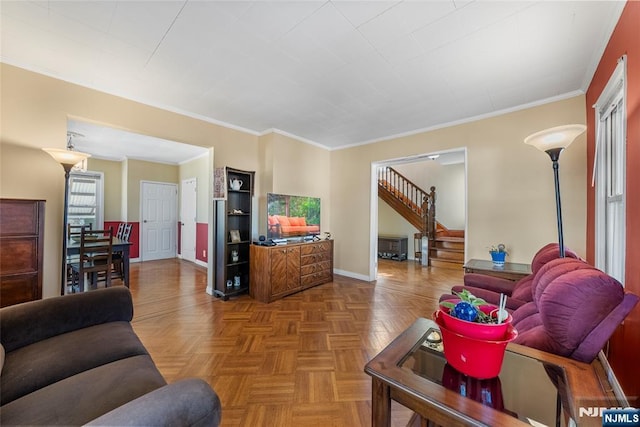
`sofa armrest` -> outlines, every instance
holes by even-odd
[[[218,396],[206,382],[200,379],[185,379],[159,388],[119,407],[88,423],[87,426],[219,426],[222,408]]]
[[[510,296],[514,288],[515,282],[503,278],[477,273],[468,273],[464,275],[464,285],[472,287],[479,288],[499,293],[503,293]]]
[[[10,306],[0,309],[0,339],[6,353],[51,337],[87,327],[114,321],[131,321],[133,314],[133,307],[131,295],[127,287],[115,287],[77,294],[49,298]]]

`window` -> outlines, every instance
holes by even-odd
[[[595,240],[596,254],[596,266],[623,283],[625,270],[625,222],[626,142],[626,111],[625,106],[626,84],[626,58],[622,57],[608,83],[594,107],[596,116],[596,150],[594,164],[594,181],[596,188],[595,208],[596,220]]]
[[[72,225],[91,225],[93,229],[101,229],[103,226],[103,174],[96,172],[72,172],[70,175],[69,187],[68,210],[68,223]]]

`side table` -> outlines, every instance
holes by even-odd
[[[506,262],[503,266],[495,266],[492,261],[488,260],[470,259],[463,267],[465,273],[475,273],[488,275],[503,278],[509,280],[516,281],[532,273],[530,264]]]
[[[500,375],[494,379],[476,380],[459,373],[448,365],[442,353],[434,350],[425,342],[427,337],[437,325],[429,319],[419,318],[407,329],[365,366],[365,372],[372,377],[372,427],[389,427],[391,422],[391,399],[412,410],[422,418],[423,425],[430,425],[427,420],[441,426],[479,426],[508,427],[533,425],[527,420],[536,420],[540,424],[553,425],[602,426],[601,416],[588,416],[579,408],[596,407],[615,407],[621,404],[607,390],[610,386],[601,382],[602,378],[598,376],[598,361],[588,364],[512,343],[508,345]]]

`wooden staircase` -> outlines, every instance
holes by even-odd
[[[394,169],[389,167],[378,168],[378,196],[400,215],[416,228],[419,232],[428,237],[429,245],[428,261],[430,266],[459,269],[464,264],[464,230],[449,230],[435,219],[435,202],[436,198],[435,187],[431,187],[429,193],[423,190]]]

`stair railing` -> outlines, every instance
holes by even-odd
[[[435,205],[435,186],[430,187],[430,193],[423,190],[413,182],[391,167],[382,167],[377,170],[378,176],[378,185],[394,196],[399,201],[410,210],[417,214],[422,220],[421,232],[431,240],[435,240],[436,234]]]
[[[408,208],[422,217],[422,205],[424,197],[429,195],[407,178],[391,167],[383,167],[378,169],[378,184],[391,193]]]

